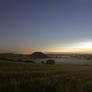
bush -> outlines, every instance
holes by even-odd
[[[46,64],[55,64],[55,61],[53,60],[48,60],[47,59]]]
[[[36,62],[30,60],[26,60],[25,62],[34,63]]]
[[[45,64],[45,62],[43,61],[40,62],[43,64]]]

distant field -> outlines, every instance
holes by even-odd
[[[0,92],[92,92],[92,67],[90,66],[72,66],[54,65],[41,64],[25,63],[21,62],[5,61],[0,61]]]
[[[92,59],[90,60],[85,59],[71,58],[49,58],[45,59],[40,59],[34,60],[38,63],[41,63],[41,61],[45,61],[45,62],[50,59],[55,60],[55,64],[64,65],[87,65],[92,66]]]

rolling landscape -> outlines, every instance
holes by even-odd
[[[40,52],[36,52],[31,55],[27,55],[9,54],[1,54],[2,57],[0,61],[0,91],[3,92],[31,92],[29,91],[34,92],[91,92],[92,90],[92,58],[90,58],[90,61],[88,57],[92,57],[89,55],[84,55],[86,56],[81,55],[80,58],[77,54],[77,56],[73,55],[74,56],[70,55],[62,55],[60,54],[58,58],[58,55],[47,55]],[[49,60],[53,60],[55,62],[53,63],[47,63],[45,62]],[[23,59],[24,61],[24,56],[26,57],[30,56],[30,59],[29,62],[27,57],[24,62]],[[18,59],[21,55],[22,57],[22,58],[18,60],[17,57]],[[11,57],[11,60],[8,59],[10,59],[9,57]],[[15,58],[16,56],[16,60],[15,62]],[[42,57],[45,56],[44,58]],[[32,58],[35,57],[34,59]],[[4,61],[4,57],[5,59]],[[42,61],[44,62],[41,62]]]
[[[0,0],[0,92],[92,92],[92,0]]]

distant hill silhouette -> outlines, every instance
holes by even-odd
[[[41,52],[36,52],[32,53],[32,55],[30,57],[30,58],[34,59],[38,59],[41,58],[39,59],[43,58],[41,59],[45,58],[49,58],[49,56]]]

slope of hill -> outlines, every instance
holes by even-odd
[[[43,58],[41,59],[45,58],[49,58],[49,56],[41,52],[34,52],[34,54],[33,52],[31,56],[30,54],[30,58],[34,59],[38,59]]]

